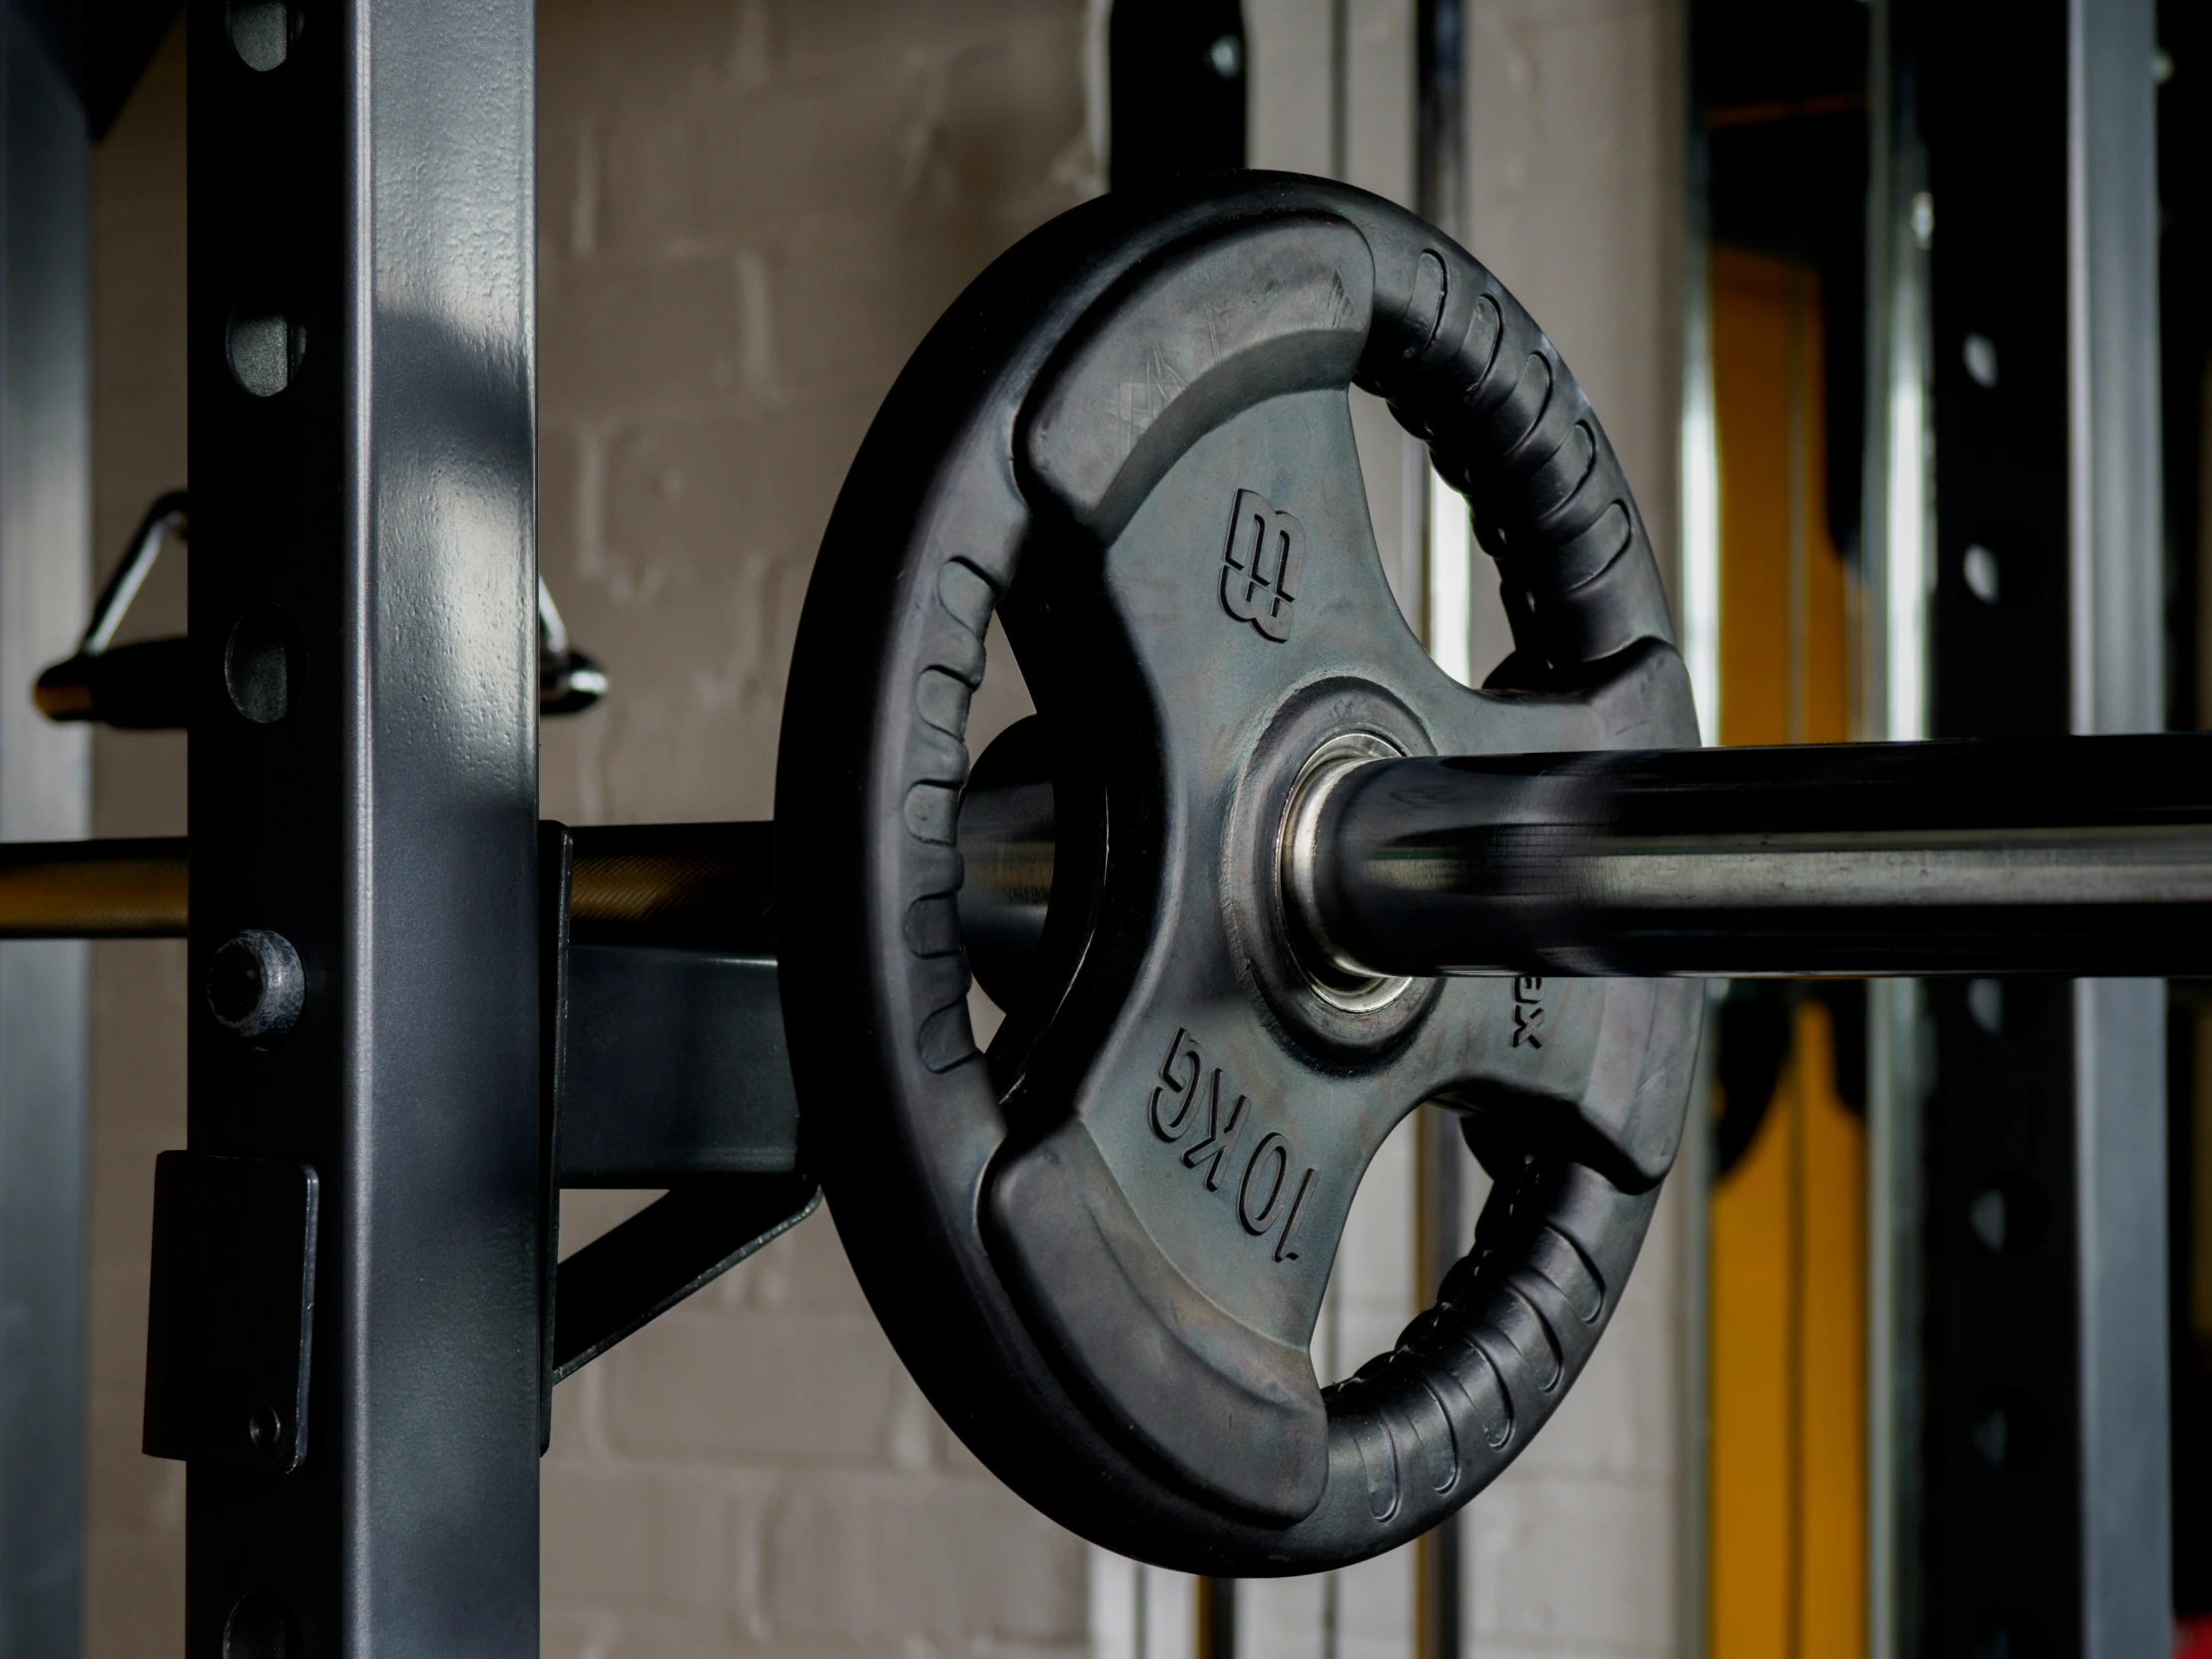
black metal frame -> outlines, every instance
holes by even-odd
[[[241,1652],[445,1652],[524,1659],[537,1653],[538,1293],[528,1249],[538,1218],[538,947],[534,493],[534,26],[529,0],[349,0],[313,8],[192,0],[187,15],[190,76],[189,407],[197,547],[190,580],[193,889],[190,1152],[311,1166],[321,1185],[308,1431],[300,1468],[283,1476],[192,1464],[188,1489],[187,1653],[208,1658]],[[280,1044],[260,1048],[217,1023],[201,994],[215,949],[243,927],[280,932],[305,965],[305,1007]]]
[[[551,1386],[811,1215],[820,1202],[820,1187],[798,1169],[798,1109],[785,1052],[773,956],[639,945],[576,946],[572,938],[575,830],[550,822],[541,828],[543,963],[541,989],[541,1240],[537,1254],[545,1298],[542,1435],[549,1439]],[[559,1254],[559,1191],[593,1186],[668,1189],[656,1202],[561,1262]]]
[[[1905,14],[1936,214],[1931,261],[1936,475],[1935,736],[1967,737],[2154,730],[2161,722],[2154,363],[2132,359],[2156,336],[2154,212],[2149,193],[2151,6],[2046,0],[2031,6],[1917,7]],[[1921,1631],[1932,1652],[1997,1643],[2055,1655],[2152,1651],[2166,1641],[2169,1601],[2164,1285],[2163,987],[2155,981],[2085,980],[1933,985],[1936,1069],[1927,1111]],[[1970,590],[1964,564],[1971,546],[1993,549],[2001,582],[1995,605]]]
[[[2075,1267],[2072,984],[2054,979],[1974,991],[1965,983],[1930,986],[1936,1063],[1925,1121],[1925,1291],[1920,1598],[1923,1639],[1933,1651],[1997,1641],[2076,1653],[2085,1592],[2080,1569],[2079,1301]],[[2067,378],[2060,372],[2013,378],[2004,370],[2056,330],[2066,305],[2065,0],[2048,0],[1997,25],[1996,7],[1957,17],[1929,11],[1905,39],[1916,64],[1938,225],[1930,258],[1936,507],[1932,731],[1938,737],[1983,738],[2067,731]],[[1968,545],[1988,545],[1998,561],[2000,604],[1987,605],[1967,587],[1963,563]],[[1977,383],[1964,360],[1967,335],[1993,341],[2003,393]]]

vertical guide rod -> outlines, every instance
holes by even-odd
[[[2072,727],[2078,733],[2156,732],[2164,723],[2156,152],[2153,62],[2157,43],[2155,0],[2068,0],[2067,192]],[[2082,1651],[2086,1659],[2154,1659],[2171,1647],[2171,1524],[2165,1150],[2165,985],[2158,979],[2085,979],[2074,982],[2075,1192],[2079,1309]]]
[[[0,722],[0,838],[75,837],[90,830],[88,738],[30,718],[21,697],[45,655],[71,638],[85,608],[90,564],[90,149],[81,97],[86,42],[83,9],[49,0],[9,0],[0,14],[0,685],[13,699]],[[81,1648],[85,1365],[88,947],[75,939],[0,943],[0,1649],[12,1655],[68,1655]]]
[[[303,1466],[283,1475],[192,1463],[188,1482],[187,1653],[536,1659],[539,1386],[535,593],[534,29],[531,0],[335,0],[311,7],[189,0],[189,404],[195,543],[190,579],[192,902],[189,1052],[191,1153],[313,1166],[320,1194]],[[261,1048],[216,1021],[205,993],[217,948],[246,929],[282,934],[304,966],[305,1001],[282,1043]]]
[[[1416,7],[1415,208],[1423,217],[1463,243],[1471,240],[1467,180],[1465,0],[1419,0]],[[1427,1106],[1416,1115],[1415,1306],[1432,1301],[1443,1272],[1467,1251],[1464,1187],[1470,1156],[1460,1136],[1458,1116]],[[1466,1549],[1462,1512],[1456,1511],[1416,1543],[1415,1649],[1419,1659],[1460,1659]],[[1427,512],[1418,610],[1436,628],[1452,629],[1451,641],[1428,640],[1431,652],[1447,665],[1466,656],[1472,608],[1452,617],[1436,616],[1435,556],[1446,510],[1464,527],[1465,514],[1449,489],[1440,489],[1423,450],[1413,447],[1414,461],[1427,488],[1409,493]],[[1470,532],[1461,527],[1452,550],[1470,565],[1475,555]],[[1471,603],[1476,574],[1465,572],[1465,593]]]
[[[1870,599],[1859,652],[1859,736],[1897,741],[1926,737],[1930,729],[1927,644],[1934,602],[1923,574],[1933,538],[1928,471],[1929,439],[1928,285],[1934,200],[1926,194],[1928,159],[1918,126],[1907,0],[1873,0],[1870,45],[1867,391],[1862,510],[1862,572]],[[1918,1651],[1922,1440],[1924,1261],[1921,1247],[1927,1155],[1922,1124],[1932,1044],[1922,1040],[1927,1014],[1924,986],[1902,978],[1870,985],[1867,1122],[1867,1659],[1896,1659]]]

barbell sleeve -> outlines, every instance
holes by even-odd
[[[2166,975],[2212,972],[2212,734],[1975,743],[1877,744],[1381,761],[1351,771],[1313,817],[1312,845],[1285,847],[1286,909],[1311,920],[1306,945],[1340,966],[1378,974],[1762,975],[2001,974]]]

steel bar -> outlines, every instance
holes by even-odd
[[[188,862],[185,838],[161,838],[0,843],[0,939],[182,937],[187,933]]]
[[[1864,745],[1381,762],[1353,772],[1317,818],[1318,846],[1290,849],[1292,910],[1311,909],[1321,950],[1370,972],[1395,974],[1524,972],[1572,975],[2165,974],[2212,971],[2212,738],[2179,735],[1975,744]]]
[[[2145,54],[2159,51],[2161,10],[2154,0],[2067,0],[2067,196],[2069,619],[2073,731],[2142,732],[2162,725],[2168,693],[2162,671],[2169,589],[2161,469],[2161,218],[2157,91],[2138,70]],[[2072,1336],[2079,1381],[2080,1651],[2094,1659],[2163,1652],[2174,1605],[2169,1338],[2185,1328],[2169,1306],[2167,989],[2152,978],[2078,982],[2074,988],[2074,1244],[2080,1320]],[[2114,970],[2132,976],[2161,972],[2159,964],[2144,960]]]
[[[1316,845],[1285,848],[1290,909],[1312,911],[1324,946],[1367,971],[1415,974],[1538,971],[1569,975],[2212,972],[2212,735],[1976,744],[1864,745],[1380,762],[1354,771],[1317,817]],[[614,827],[576,830],[572,915],[578,944],[700,949],[771,958],[776,946],[768,823]],[[185,840],[0,844],[0,938],[181,935],[188,919]],[[963,813],[963,927],[998,945],[1034,941],[1051,878],[1049,816],[997,813],[995,796],[977,796]]]
[[[572,916],[579,944],[707,948],[742,957],[774,955],[774,926],[769,877],[770,824],[738,824],[577,830]],[[186,837],[0,843],[0,939],[182,937],[188,932],[189,857]]]
[[[755,823],[589,828],[573,830],[574,858],[570,914],[576,942],[581,945],[629,945],[707,948],[739,955],[774,956],[775,948],[771,852],[773,824]]]
[[[1322,812],[1308,882],[1327,944],[1369,971],[1415,974],[1538,971],[1575,975],[2212,972],[2212,737],[2175,736],[1987,744],[1870,745],[1382,762],[1357,770]],[[692,948],[768,958],[775,950],[767,823],[621,827],[577,830],[572,912],[579,944]],[[187,921],[187,843],[182,839],[0,844],[0,938],[182,935]],[[961,834],[971,879],[961,898],[964,923],[1029,938],[1049,884],[1049,828],[1024,823],[1015,858],[987,837],[997,819],[971,804]]]

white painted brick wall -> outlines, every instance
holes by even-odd
[[[773,762],[789,649],[817,542],[849,458],[897,368],[945,304],[1005,245],[1086,194],[1081,0],[798,0],[774,7],[761,0],[568,0],[541,8],[541,560],[579,639],[616,669],[619,693],[594,719],[546,733],[546,810],[581,823],[770,816]]]

